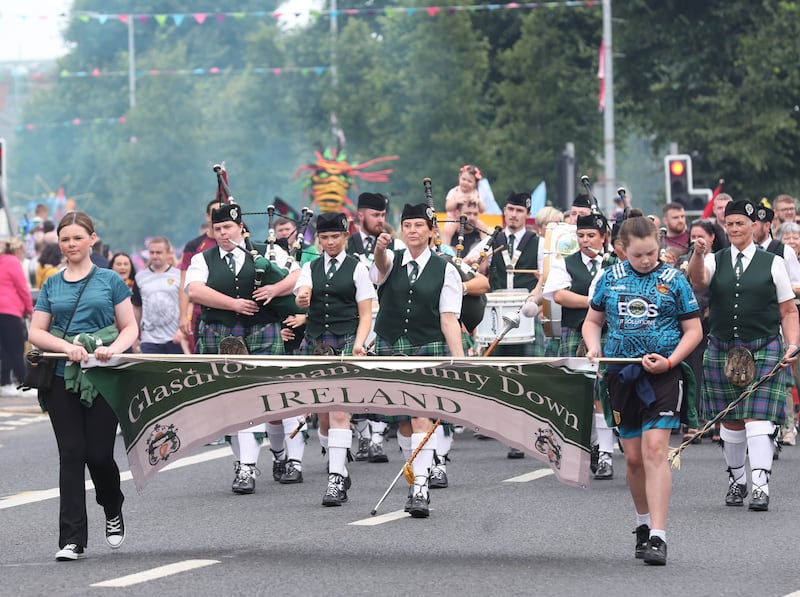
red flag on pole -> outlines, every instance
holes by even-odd
[[[714,190],[711,198],[704,209],[702,216],[702,218],[710,218],[713,213],[713,203],[716,196],[722,193],[723,189],[724,179],[719,179],[718,185]]]

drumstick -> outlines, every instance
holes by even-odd
[[[507,269],[506,272],[511,273],[528,274],[539,275],[540,271],[536,269]]]

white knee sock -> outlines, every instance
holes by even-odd
[[[363,438],[368,439],[370,436],[370,421],[365,419],[360,419],[355,421],[355,427],[358,434],[359,438]]]
[[[434,435],[436,442],[436,454],[438,461],[437,465],[441,470],[446,470],[446,457],[450,450],[452,443],[452,436],[447,436],[441,424],[436,429]]]
[[[741,484],[746,484],[745,477],[745,465],[747,450],[747,434],[745,430],[731,430],[721,425],[720,432],[720,438],[723,442],[723,453],[727,464],[736,483]]]
[[[414,486],[414,493],[422,493],[426,498],[428,493],[428,476],[433,464],[434,451],[436,447],[436,437],[435,434],[431,436],[417,455],[412,464],[415,479]],[[411,437],[412,452],[418,447],[427,433],[413,433]]]
[[[384,421],[370,421],[371,437],[371,442],[374,444],[381,445],[383,441],[384,433],[386,431],[387,425]]]
[[[329,440],[328,436],[323,434],[322,432],[318,432],[318,437],[321,447],[327,451],[328,449],[329,444]]]
[[[398,432],[397,438],[399,447],[401,448],[403,455],[406,460],[411,456],[412,450],[412,440],[411,436],[405,436]]]
[[[285,441],[284,424],[282,423],[266,423],[266,430],[270,444],[270,448],[275,456],[276,453],[278,459],[284,459]]]
[[[301,464],[303,459],[305,446],[305,439],[302,432],[298,432],[294,438],[290,438],[291,433],[297,429],[298,421],[296,418],[288,418],[283,420],[285,437],[286,453],[287,459],[295,460],[295,469],[302,470]]]
[[[774,424],[769,421],[754,421],[745,423],[745,430],[747,437],[747,444],[753,488],[760,487],[769,496],[767,472],[771,470],[774,447],[774,442],[772,436],[774,432]]]
[[[599,450],[602,453],[612,454],[614,447],[614,437],[613,430],[607,426],[604,415],[601,413],[595,413],[595,422],[596,426]]]
[[[347,476],[346,461],[347,450],[351,447],[353,435],[352,429],[329,429],[328,442],[329,472]]]
[[[260,448],[260,444],[256,439],[253,432],[245,431],[241,431],[231,436],[231,443],[237,460],[244,464],[257,464]]]

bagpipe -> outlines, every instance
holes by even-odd
[[[309,209],[303,207],[303,216],[294,246],[290,248],[286,262],[282,266],[277,263],[276,246],[277,241],[274,227],[275,209],[274,205],[267,205],[266,212],[268,219],[268,233],[266,242],[255,244],[251,241],[251,233],[246,223],[242,222],[243,230],[244,247],[236,246],[252,259],[255,271],[254,290],[263,286],[275,284],[286,278],[295,260],[300,261],[303,249],[303,239],[306,229],[313,214]],[[286,316],[294,314],[298,311],[294,295],[274,296],[261,307],[283,320]],[[224,164],[214,164],[213,169],[217,178],[217,198],[221,204],[237,204],[230,191]],[[255,212],[243,212],[242,215],[255,215]]]

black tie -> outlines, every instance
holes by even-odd
[[[334,275],[337,270],[337,264],[336,260],[331,260],[329,264],[328,272],[327,276],[330,280]]]
[[[234,257],[232,253],[227,253],[225,257],[227,261],[228,266],[231,272],[235,274],[236,272],[236,267]]]
[[[739,280],[743,271],[742,255],[741,251],[737,256],[734,268],[735,269],[735,273],[737,280]]]
[[[509,256],[513,259],[514,251],[515,236],[516,235],[512,234],[508,237],[508,244]]]
[[[593,279],[596,275],[598,270],[596,261],[594,259],[590,261],[589,273]]]

